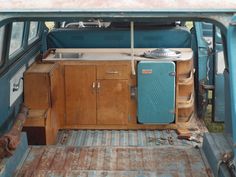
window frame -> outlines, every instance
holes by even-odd
[[[0,68],[4,65],[5,61],[4,52],[3,53],[4,49],[5,37],[6,26],[1,26],[3,27],[0,27],[1,30],[2,28],[2,33],[0,33],[0,35],[3,35],[1,36],[0,37]]]
[[[19,60],[25,53],[25,51],[29,50],[31,48],[37,43],[39,42],[43,32],[43,26],[41,21],[35,21],[38,22],[38,26],[37,37],[32,43],[28,43],[28,38],[30,25],[30,21],[13,21],[5,25],[6,26],[5,31],[6,31],[5,36],[5,43],[4,48],[5,52],[3,52],[4,59],[4,63],[1,65],[0,66],[0,75],[4,70],[8,68],[13,64]],[[9,55],[10,43],[11,36],[12,30],[12,24],[15,22],[23,22],[24,24],[23,36],[22,40],[23,40],[21,47],[21,48],[16,51],[11,55]]]
[[[29,22],[28,23],[28,32],[26,33],[29,33],[25,35],[27,35],[27,41],[28,47],[30,45],[39,39],[40,23],[39,21],[31,21]],[[36,22],[37,24],[37,29],[36,34],[33,38],[29,39],[30,30],[30,26],[31,22]]]
[[[19,48],[12,53],[10,55],[10,52],[11,38],[13,27],[13,23],[18,22],[19,21],[13,21],[15,22],[10,23],[12,24],[11,25],[9,36],[8,52],[7,53],[8,57],[8,61],[10,61],[10,63],[15,60],[15,57],[16,59],[18,55],[24,51],[25,42],[26,30],[27,27],[26,22],[22,21],[20,21],[19,22],[22,22],[23,24],[23,31],[22,40],[20,48]]]

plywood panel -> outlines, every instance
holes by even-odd
[[[97,118],[98,124],[127,124],[128,120],[128,114],[129,104],[128,99],[129,101],[129,95],[128,80],[98,80],[99,83],[100,81],[100,89],[98,90],[97,99]]]
[[[178,75],[187,74],[191,71],[193,67],[193,63],[192,58],[191,60],[183,61],[177,61],[177,65],[178,69],[177,73]]]
[[[46,123],[45,121],[47,117],[47,110],[29,110],[28,116],[24,124],[24,127],[44,127]]]
[[[57,66],[51,75],[50,80],[51,78],[51,88],[50,86],[51,92],[51,102],[52,106],[51,111],[51,118],[53,122],[53,124],[52,124],[56,132],[58,128],[60,128],[64,123],[65,125],[64,115],[65,117],[65,103],[64,92],[65,94],[64,87],[64,66],[58,65]]]
[[[96,66],[92,65],[88,66],[83,65],[71,66],[73,65],[68,65],[66,66],[65,67],[65,89],[66,111],[66,123],[67,125],[92,124],[96,124],[96,91],[93,87],[93,82],[97,81],[96,80]]]
[[[50,107],[50,84],[49,75],[45,73],[41,74],[35,73],[26,73],[24,76],[24,101],[27,107],[31,109],[46,109]]]
[[[177,108],[180,108],[177,110],[178,122],[181,123],[188,122],[190,119],[194,111],[194,100],[192,105],[187,102],[186,103],[186,108],[182,107],[185,106],[181,103],[178,103],[178,100],[180,100],[186,97],[187,98],[191,96],[192,94],[194,97],[194,85],[193,64],[193,60],[188,60],[190,61],[178,61],[177,64],[177,93],[178,95],[176,105],[177,103]],[[187,82],[183,81],[186,80]]]

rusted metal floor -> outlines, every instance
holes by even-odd
[[[76,146],[122,146],[120,147],[129,146],[149,146],[172,145],[179,145],[183,146],[188,145],[202,145],[191,141],[183,140],[179,140],[177,137],[177,133],[173,130],[139,130],[135,131],[133,130],[129,131],[123,130],[119,131],[113,130],[82,130],[78,131],[74,130],[63,130],[58,133],[58,141],[57,145]]]
[[[136,131],[107,131],[95,130],[69,131],[64,130],[59,132],[57,145],[51,146],[31,146],[22,163],[18,168],[15,176],[49,176],[58,177],[63,176],[67,177],[74,176],[94,176],[98,176],[120,177],[124,176],[131,177],[178,177],[203,177],[207,176],[207,168],[203,160],[199,149],[194,147],[197,144],[184,140],[178,140],[176,132],[172,130],[156,131],[158,130],[144,131],[140,130]],[[172,139],[172,144],[170,139]]]
[[[16,176],[84,176],[137,176],[141,177],[152,176],[175,177],[177,176],[182,177],[203,177],[207,176],[205,166],[198,149],[191,147],[164,146],[156,147],[79,147],[65,146],[61,147],[57,146],[46,146],[42,147],[31,147],[27,157],[21,169],[17,172]]]

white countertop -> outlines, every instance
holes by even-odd
[[[69,60],[76,61],[127,61],[132,60],[131,51],[131,49],[117,48],[119,49],[108,49],[104,48],[98,49],[99,48],[93,49],[75,49],[69,48],[71,49],[62,48],[58,48],[55,52],[48,55],[44,60],[49,61],[64,61],[62,60],[71,61]],[[134,60],[137,61],[151,61],[155,60],[162,61],[182,61],[189,60],[193,58],[193,54],[192,49],[188,48],[184,48],[172,49],[173,50],[181,51],[181,56],[177,58],[168,58],[162,59],[164,58],[158,59],[147,58],[140,56],[143,55],[145,52],[157,49],[155,48],[137,48],[139,49],[134,49]],[[55,53],[71,53],[75,53],[82,55],[78,58],[55,58]]]

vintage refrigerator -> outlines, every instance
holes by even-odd
[[[138,81],[138,119],[139,123],[148,124],[168,124],[174,122],[175,118],[175,63],[171,61],[140,61],[138,64],[138,73],[137,77]]]

